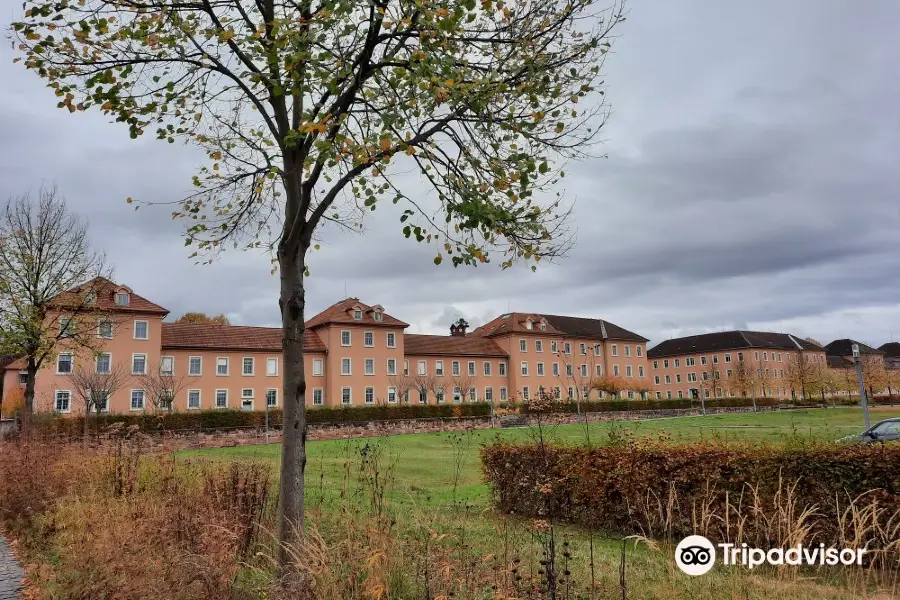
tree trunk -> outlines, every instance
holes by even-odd
[[[34,411],[35,384],[38,367],[37,363],[33,357],[28,357],[26,369],[26,383],[24,395],[24,407],[21,418],[21,430],[23,436],[26,440],[30,434],[31,423]]]
[[[280,543],[279,564],[285,568],[289,559],[288,545],[295,545],[302,541],[304,522],[304,477],[307,458],[305,448],[307,433],[305,393],[306,389],[303,346],[305,299],[304,281],[306,252],[308,248],[308,241],[301,241],[298,248],[279,248],[281,287],[279,303],[283,322],[283,399],[283,436],[280,487],[279,538]]]
[[[90,433],[89,428],[89,424],[91,403],[89,399],[85,404],[84,418],[83,425],[83,450],[86,452],[89,448],[89,437]]]

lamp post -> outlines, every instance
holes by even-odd
[[[859,345],[854,343],[852,346],[852,352],[856,368],[862,406],[864,410],[866,430],[868,430],[870,426],[870,422],[867,399],[866,397],[861,364]]]

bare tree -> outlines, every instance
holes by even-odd
[[[25,401],[23,420],[25,431],[34,408],[35,382],[37,372],[46,362],[54,360],[61,351],[95,350],[102,341],[98,336],[98,320],[106,319],[114,326],[112,313],[101,308],[97,298],[108,289],[110,274],[103,255],[92,250],[88,237],[86,223],[68,211],[65,200],[54,187],[40,189],[36,199],[28,194],[9,199],[0,217],[0,354],[24,357],[26,364]]]
[[[407,397],[413,391],[418,389],[416,379],[409,375],[397,375],[389,377],[389,385],[394,388],[398,398],[398,402],[403,403],[410,403]]]
[[[145,393],[148,402],[156,412],[169,412],[173,410],[174,400],[186,386],[187,382],[184,376],[175,372],[173,363],[161,359],[158,364],[148,370],[146,374],[138,376],[138,380]]]
[[[428,394],[433,393],[437,396],[437,390],[441,388],[441,382],[442,378],[438,378],[437,376],[425,374],[412,376],[413,388],[418,393],[424,397],[427,403]]]
[[[80,398],[84,406],[84,419],[83,434],[85,447],[87,447],[90,433],[90,417],[92,412],[98,416],[109,409],[110,398],[119,390],[126,386],[131,377],[128,369],[123,362],[112,364],[108,361],[109,356],[98,353],[95,357],[94,365],[86,366],[80,364],[74,368],[71,378],[71,385],[76,396]]]
[[[320,224],[359,227],[359,217],[382,201],[405,202],[400,227],[405,237],[436,245],[435,263],[478,265],[499,254],[503,266],[562,255],[573,243],[561,195],[549,201],[538,191],[554,189],[566,158],[582,156],[606,121],[605,97],[594,93],[612,40],[611,29],[624,18],[618,2],[604,10],[592,0],[531,0],[508,5],[498,2],[369,2],[245,0],[178,2],[170,0],[35,0],[12,26],[26,65],[60,94],[60,106],[72,112],[95,108],[128,126],[132,138],[149,131],[172,143],[181,138],[202,147],[211,161],[193,177],[196,192],[181,202],[174,213],[188,223],[187,242],[213,254],[224,246],[267,247],[276,253],[281,279],[280,307],[284,341],[284,432],[279,529],[281,542],[296,542],[303,528],[306,421],[303,347],[306,262]],[[405,190],[401,175],[415,170],[434,191],[439,207],[421,203],[421,189]]]
[[[460,402],[464,403],[469,395],[471,388],[475,386],[476,378],[461,370],[459,375],[451,375],[449,382],[453,389],[454,395],[456,389],[459,389],[460,398]],[[452,400],[456,401],[455,396]]]
[[[752,397],[754,412],[758,410],[756,403],[755,384],[755,374],[750,362],[740,358],[733,364],[731,376],[727,378],[726,384],[730,390],[735,391],[742,397]]]

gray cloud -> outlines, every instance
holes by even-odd
[[[818,0],[742,4],[683,0],[669,3],[635,3],[607,69],[608,96],[615,110],[598,157],[568,166],[565,197],[574,202],[579,242],[569,257],[531,272],[519,266],[504,272],[493,266],[465,269],[432,265],[435,249],[402,239],[397,208],[389,205],[367,216],[364,235],[323,230],[322,250],[312,255],[307,307],[313,313],[350,294],[378,304],[412,325],[410,331],[442,333],[461,314],[474,326],[508,310],[603,317],[654,339],[731,327],[768,328],[821,338],[854,337],[875,345],[900,334],[900,258],[894,250],[900,225],[900,179],[895,172],[900,149],[900,82],[894,77],[900,4],[871,3],[850,12],[842,2]],[[226,314],[236,323],[277,325],[278,278],[269,275],[270,257],[264,253],[226,252],[212,266],[194,266],[183,246],[180,227],[164,207],[135,211],[123,202],[127,196],[158,202],[177,201],[185,192],[200,155],[194,149],[147,140],[131,141],[123,128],[97,114],[71,115],[55,108],[56,98],[33,76],[11,62],[11,49],[0,46],[0,154],[0,196],[7,197],[55,181],[74,209],[90,221],[94,241],[111,256],[119,279],[178,314],[192,309]],[[404,178],[412,192],[428,190],[412,175]]]

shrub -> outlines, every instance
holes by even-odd
[[[772,528],[772,519],[804,524],[809,539],[831,543],[846,533],[839,524],[849,504],[874,503],[881,508],[878,518],[896,524],[900,501],[900,445],[787,447],[725,446],[707,444],[685,445],[631,443],[591,448],[497,444],[482,448],[483,470],[492,488],[495,505],[504,512],[544,518],[548,516],[600,529],[670,538],[699,533],[713,539],[735,541],[735,528],[739,527],[742,539],[760,544],[783,544],[788,527]]]

